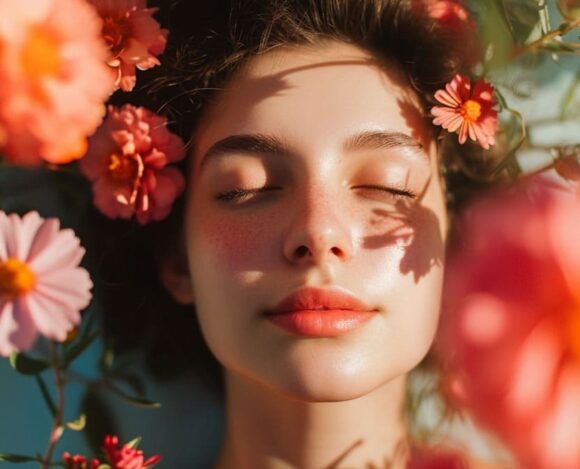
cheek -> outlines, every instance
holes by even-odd
[[[241,217],[232,216],[226,213],[206,213],[200,217],[201,223],[193,223],[190,229],[191,235],[191,245],[198,254],[214,263],[215,268],[231,271],[239,271],[263,268],[266,261],[273,258],[277,253],[273,245],[275,237],[274,229],[277,225],[270,215],[258,214]]]

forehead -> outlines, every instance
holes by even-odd
[[[217,141],[232,135],[257,133],[271,135],[302,145],[309,150],[318,151],[334,144],[338,145],[347,137],[356,133],[372,131],[395,131],[411,135],[426,148],[430,146],[429,124],[422,116],[419,100],[402,73],[396,66],[380,61],[364,50],[347,44],[331,42],[326,45],[286,47],[253,58],[233,76],[208,109],[196,132],[196,153],[201,154]]]

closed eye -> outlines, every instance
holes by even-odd
[[[227,203],[240,203],[248,201],[252,199],[261,193],[272,191],[282,190],[278,187],[268,186],[262,186],[264,187],[252,188],[234,188],[234,189],[218,193],[215,197],[216,200],[221,201]]]
[[[372,185],[363,185],[359,186],[354,186],[353,189],[359,189],[372,191],[376,191],[384,193],[396,199],[411,199],[413,200],[417,198],[417,194],[407,188],[401,187],[390,186]]]

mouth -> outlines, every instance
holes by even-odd
[[[294,292],[280,302],[273,309],[266,311],[265,316],[275,325],[295,335],[306,337],[333,337],[345,334],[359,328],[377,314],[378,310],[373,308],[354,296],[339,289],[324,289],[312,287],[304,287]]]

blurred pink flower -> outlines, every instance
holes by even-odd
[[[109,48],[111,55],[108,61],[108,65],[113,68],[117,86],[124,91],[131,91],[136,83],[136,69],[145,70],[161,64],[157,57],[163,53],[167,42],[168,30],[160,28],[159,23],[151,16],[159,9],[146,7],[146,0],[90,0],[103,20],[103,36]]]
[[[421,6],[429,17],[441,22],[444,26],[456,30],[465,30],[463,29],[475,30],[476,26],[472,19],[470,14],[463,1],[459,0],[415,0],[415,4]]]
[[[158,463],[161,459],[161,456],[157,455],[150,457],[146,460],[145,459],[142,451],[137,449],[128,443],[119,448],[119,442],[117,436],[108,435],[105,437],[104,448],[103,447],[106,461],[112,465],[112,469],[143,469],[152,467]]]
[[[0,355],[6,356],[15,351],[22,351],[32,347],[39,333],[48,338],[60,342],[65,341],[68,332],[80,323],[81,317],[79,311],[87,306],[91,298],[90,290],[92,285],[88,272],[78,265],[85,251],[79,244],[79,240],[70,229],[59,230],[59,220],[54,218],[45,220],[36,212],[30,212],[21,218],[14,214],[8,215],[0,211]]]
[[[100,123],[105,111],[104,102],[114,90],[114,84],[106,65],[107,52],[100,35],[101,23],[93,8],[83,0],[35,0],[34,5],[20,0],[1,0],[0,8],[0,150],[8,160],[14,163],[31,165],[38,164],[45,160],[51,163],[64,163],[80,158],[86,151],[86,136],[92,133]]]
[[[580,264],[580,194],[554,186],[549,189],[547,180],[537,180],[520,187],[518,192],[496,196],[475,203],[459,223],[460,247],[450,256],[439,346],[442,357],[452,357],[451,368],[459,394],[457,402],[467,407],[482,424],[497,432],[512,449],[524,467],[531,469],[580,468]]]
[[[468,136],[472,141],[477,141],[482,148],[488,149],[495,144],[495,136],[497,129],[498,119],[497,110],[495,109],[494,90],[493,86],[483,80],[477,80],[472,92],[469,76],[456,75],[446,86],[445,90],[438,90],[435,94],[435,99],[444,106],[434,106],[431,111],[434,118],[433,125],[441,125],[446,131],[459,133],[459,143],[464,144]]]
[[[167,216],[175,199],[184,189],[184,178],[176,168],[166,167],[167,164],[181,160],[184,156],[184,146],[180,138],[170,132],[166,126],[166,119],[143,108],[126,105],[120,108],[108,107],[109,113],[103,124],[89,141],[89,151],[80,163],[81,171],[93,182],[94,204],[102,213],[111,218],[130,218],[135,214],[139,223],[145,224],[153,220],[159,220]]]

